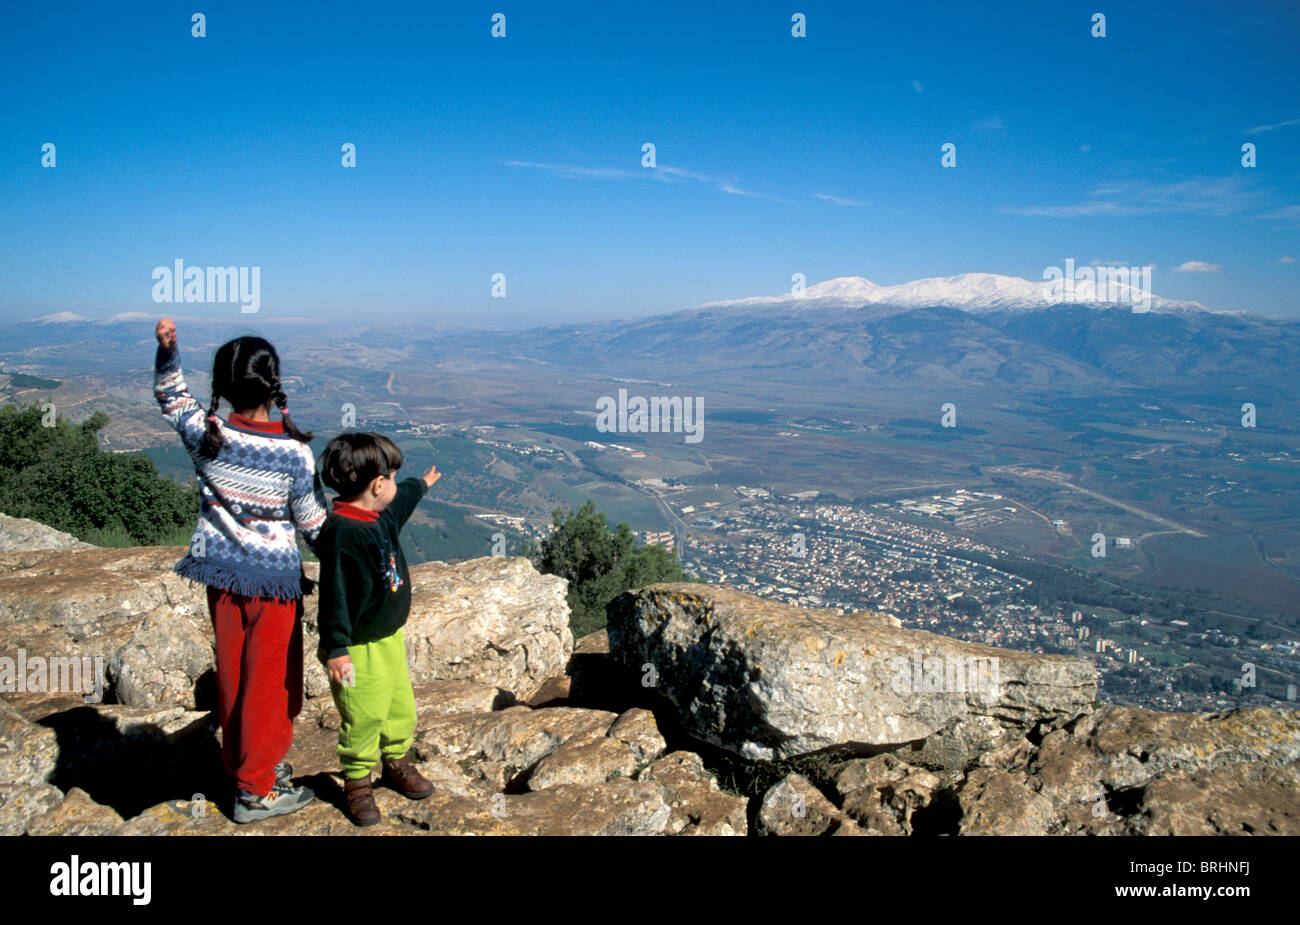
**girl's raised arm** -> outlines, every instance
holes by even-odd
[[[196,450],[205,433],[206,423],[204,410],[193,397],[184,380],[180,363],[175,324],[169,319],[161,319],[156,328],[155,335],[159,345],[156,354],[154,392],[164,418],[177,430],[188,448]]]

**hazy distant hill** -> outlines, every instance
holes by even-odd
[[[1042,285],[987,273],[882,288],[854,277],[811,286],[802,298],[782,296],[720,302],[638,320],[540,327],[521,332],[434,331],[433,326],[405,325],[401,341],[408,356],[491,361],[660,378],[688,370],[697,374],[772,374],[788,381],[811,371],[829,380],[903,384],[1035,387],[1064,391],[1199,384],[1215,389],[1249,387],[1291,392],[1300,342],[1300,322],[1238,312],[1216,312],[1197,303],[1152,298],[1152,310],[1143,312],[1123,304],[1052,304],[1037,294]]]
[[[1044,284],[993,274],[968,274],[883,287],[856,276],[811,285],[801,297],[787,295],[730,300],[637,320],[540,327],[520,332],[453,329],[444,324],[410,322],[346,327],[307,319],[245,318],[183,322],[182,337],[190,369],[199,376],[215,345],[246,330],[273,338],[285,354],[297,350],[307,359],[350,346],[359,359],[376,353],[372,367],[389,369],[388,359],[466,359],[596,371],[605,367],[652,377],[686,367],[698,373],[750,371],[800,375],[805,369],[838,380],[892,381],[942,386],[1001,384],[1067,390],[1201,383],[1215,387],[1269,387],[1289,395],[1300,347],[1300,322],[1209,309],[1199,303],[1151,297],[1151,311],[1134,311],[1130,305],[1091,303],[1054,304],[1044,293]],[[152,351],[150,315],[135,313],[102,323],[65,315],[3,329],[5,369],[87,374],[136,368],[146,375]]]

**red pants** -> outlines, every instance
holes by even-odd
[[[240,788],[263,797],[270,792],[275,780],[274,766],[286,756],[292,744],[293,720],[301,710],[303,689],[302,599],[286,600],[249,597],[209,587],[206,591],[215,635],[218,684],[218,718],[222,733],[223,765]]]

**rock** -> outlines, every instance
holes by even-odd
[[[663,834],[734,836],[747,834],[747,802],[744,798],[721,791],[715,776],[706,770],[699,755],[684,751],[675,751],[655,761],[640,772],[638,780],[658,785],[671,812]]]
[[[1057,821],[1057,813],[1050,800],[1029,788],[1026,775],[993,768],[978,768],[969,774],[965,783],[958,792],[958,799],[962,812],[959,835],[1046,835]]]
[[[453,714],[430,718],[423,731],[417,733],[414,748],[418,757],[441,756],[462,762],[472,778],[485,781],[496,791],[504,790],[514,782],[524,780],[537,763],[566,744],[583,745],[603,737],[618,716],[612,713],[579,708],[557,707],[534,711],[522,705],[493,713]]]
[[[586,635],[575,641],[572,657],[576,658],[584,655],[609,655],[609,644],[607,630],[602,629]]]
[[[206,603],[200,589],[171,571],[172,565],[185,553],[182,547],[144,547],[125,549],[90,549],[25,551],[0,554],[0,621],[19,641],[27,628],[64,630],[76,642],[99,635],[128,623],[134,629],[150,611],[167,605],[181,613],[206,616]]]
[[[48,782],[57,769],[58,744],[55,732],[29,722],[5,704],[0,703],[0,835],[21,835],[26,831],[29,821],[56,806],[62,798],[62,793]]]
[[[510,695],[494,685],[467,680],[445,680],[441,681],[426,681],[413,684],[414,694],[418,712],[421,716],[476,712],[490,712],[512,705]]]
[[[903,629],[889,615],[807,611],[697,584],[654,586],[623,597],[611,611],[610,630],[572,641],[562,580],[538,575],[525,560],[493,558],[413,569],[416,601],[408,634],[419,720],[412,758],[436,788],[433,798],[414,803],[383,787],[377,793],[385,822],[362,830],[345,817],[336,750],[337,720],[315,652],[314,595],[305,607],[308,700],[288,758],[318,799],[302,812],[249,827],[229,821],[231,786],[221,768],[217,730],[203,693],[211,672],[211,634],[203,591],[170,572],[182,548],[113,550],[77,546],[0,550],[0,633],[9,645],[37,658],[99,658],[118,703],[84,703],[79,691],[46,689],[8,692],[0,706],[0,834],[746,834],[748,799],[722,790],[697,752],[667,749],[688,734],[752,760],[825,751],[838,771],[832,793],[792,773],[762,795],[755,834],[1300,834],[1300,714],[1258,707],[1216,714],[1165,714],[1114,705],[1092,708],[1096,676],[1085,662],[993,649]],[[926,657],[988,670],[958,690],[962,676],[928,671]],[[921,688],[893,660],[920,667]]]
[[[187,710],[215,708],[215,662],[210,624],[202,618],[178,613],[168,607],[160,607],[148,613],[129,640],[113,657],[109,664],[109,675],[117,702],[130,706],[149,708],[179,706]],[[198,693],[200,679],[206,677],[211,683],[206,697]]]
[[[901,628],[885,615],[811,611],[708,585],[682,583],[653,585],[619,597],[610,605],[608,631],[611,654],[626,676],[641,674],[643,663],[653,664],[657,691],[672,704],[692,735],[750,759],[771,759],[839,747],[897,746],[942,734],[941,766],[966,765],[1005,735],[1017,737],[1032,729],[1051,730],[1089,711],[1096,696],[1096,669],[1088,661],[1011,651]]]
[[[1070,834],[1204,834],[1253,831],[1286,831],[1300,813],[1300,790],[1290,785],[1300,753],[1300,717],[1293,710],[1252,708],[1213,714],[1160,713],[1127,706],[1103,705],[1097,711],[1045,736],[1029,761],[1030,785],[1052,802],[1063,820],[1060,831]]]
[[[497,792],[482,779],[477,779],[466,773],[459,763],[451,759],[439,756],[432,756],[415,762],[417,769],[432,782],[437,793],[443,793],[468,799],[482,800],[487,794]]]
[[[120,815],[110,807],[94,802],[83,790],[74,787],[66,794],[58,805],[31,820],[27,828],[27,834],[40,836],[53,835],[66,835],[87,836],[115,834],[124,821]]]
[[[868,832],[889,835],[909,835],[913,833],[912,818],[915,811],[928,806],[934,793],[943,784],[939,777],[922,768],[910,765],[887,753],[867,759],[857,759],[846,763],[836,778],[836,788],[842,799],[842,811]]]
[[[90,548],[90,544],[33,520],[8,516],[0,513],[0,552],[17,550]]]
[[[535,791],[562,784],[591,784],[600,783],[617,776],[632,777],[637,767],[636,758],[629,747],[616,739],[606,737],[583,743],[562,746],[540,760],[528,778],[528,789]]]
[[[916,743],[902,750],[910,762],[936,769],[963,770],[973,762],[979,764],[985,754],[999,752],[1024,740],[1023,729],[1007,726],[991,715],[960,716]]]
[[[1086,804],[1090,807],[1105,797],[1106,791],[1101,782],[1103,770],[1102,762],[1095,753],[1074,739],[1064,730],[1055,730],[1047,736],[1032,759],[1033,781],[1036,789],[1058,806],[1064,807],[1074,804]],[[1093,818],[1099,818],[1098,814],[1089,814]]]
[[[539,574],[525,557],[485,557],[458,563],[429,562],[411,568],[412,606],[405,633],[412,682],[418,684],[427,681],[466,680],[496,686],[519,702],[535,696],[547,681],[562,675],[573,648],[566,595],[567,583],[559,577]],[[304,632],[307,669],[306,687],[309,697],[328,697],[328,680],[315,655],[319,643],[316,622],[317,595],[307,596],[304,609]],[[318,574],[315,566],[307,571],[312,578]]]
[[[20,549],[0,553],[0,626],[10,643],[40,657],[91,657],[106,667],[110,680],[106,699],[142,707],[202,707],[214,663],[205,589],[176,575],[171,568],[185,552],[184,547],[142,547],[116,550],[84,546],[72,548]],[[548,681],[558,685],[573,648],[563,579],[539,574],[525,558],[488,557],[455,564],[429,563],[412,568],[412,614],[405,629],[414,683],[468,681],[498,689],[498,704],[533,698]],[[327,676],[316,656],[316,594],[304,600],[305,710],[318,715],[331,709]],[[318,576],[318,565],[311,563],[307,573]]]
[[[1101,780],[1110,791],[1139,787],[1164,770],[1201,770],[1238,762],[1256,762],[1278,767],[1300,761],[1300,713],[1286,709],[1257,707],[1212,714],[1160,713],[1128,706],[1107,705],[1074,727],[1071,736],[1096,754],[1102,766]]]
[[[376,791],[376,799],[384,816],[426,831],[447,835],[662,835],[672,812],[656,785],[619,777],[594,785],[558,784],[539,791],[513,795],[497,793],[473,800],[437,792],[431,797],[414,803],[389,792]]]
[[[795,773],[788,776],[768,790],[764,796],[757,820],[757,834],[789,836],[831,835],[842,827],[857,827],[854,821],[838,809],[802,775]]]
[[[645,765],[664,754],[668,745],[660,733],[653,713],[649,710],[641,708],[633,708],[621,714],[608,731],[609,736],[627,745],[632,751],[638,765]]]
[[[59,756],[59,746],[56,734],[50,729],[31,723],[4,703],[0,701],[0,781],[7,785],[21,787],[41,785],[47,783],[55,771]]]
[[[1139,813],[1129,831],[1149,835],[1300,835],[1300,773],[1295,765],[1279,768],[1253,763],[1231,763],[1213,769],[1192,771],[1175,770],[1159,775],[1144,788]]]
[[[55,786],[48,784],[21,786],[0,783],[0,835],[7,836],[21,835],[25,833],[31,821],[53,810],[63,798],[63,793]]]
[[[566,581],[558,577],[539,574],[527,559],[518,557],[486,557],[455,564],[429,563],[412,568],[413,602],[406,633],[413,680],[471,680],[497,686],[522,701],[532,697],[548,679],[561,675],[572,651]]]
[[[569,700],[571,681],[570,677],[564,676],[547,680],[535,694],[525,704],[533,708],[567,705]]]
[[[155,705],[175,692],[181,705],[194,706],[194,685],[182,683],[190,671],[197,680],[204,670],[192,664],[196,658],[211,666],[211,630],[202,624],[195,633],[194,620],[206,625],[207,611],[203,595],[170,570],[184,548],[82,549],[37,549],[0,553],[0,628],[13,647],[44,659],[77,659],[81,674],[99,680],[102,701],[118,697],[113,688],[114,672],[121,669],[119,655],[148,624],[128,653],[126,674],[130,682],[123,696],[142,705]],[[51,677],[45,698],[31,692],[23,697],[25,706],[35,712],[43,699],[54,705],[66,699],[67,690],[57,690]],[[83,677],[80,693],[94,693],[94,682]],[[181,659],[174,666],[166,660],[173,656]]]
[[[218,805],[209,800],[172,800],[150,807],[126,822],[115,834],[121,835],[168,836],[258,836],[275,835],[298,836],[368,836],[422,834],[389,818],[369,827],[358,827],[349,820],[339,806],[318,797],[312,803],[289,815],[243,825],[234,823]]]

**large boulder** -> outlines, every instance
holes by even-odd
[[[88,658],[107,700],[142,708],[212,709],[214,660],[205,589],[176,575],[171,568],[184,553],[184,547],[143,547],[127,549],[77,548],[20,549],[0,553],[0,628],[9,646],[43,658]],[[573,650],[564,580],[539,574],[525,558],[488,557],[454,564],[429,563],[412,568],[412,612],[405,630],[413,682],[464,680],[497,688],[507,700],[527,700],[563,672]],[[326,675],[316,656],[316,594],[304,601],[305,694],[316,713],[331,709]]]
[[[908,760],[938,767],[962,767],[1009,737],[1056,728],[1089,711],[1097,696],[1096,667],[1083,660],[1010,651],[903,628],[888,614],[811,611],[704,584],[656,584],[621,596],[609,607],[609,651],[625,675],[643,677],[672,705],[693,736],[751,759],[773,759],[837,748],[879,751],[881,747],[914,744],[920,751]]]
[[[165,705],[196,707],[195,680],[212,667],[211,636],[202,590],[172,572],[171,567],[184,551],[179,548],[86,549],[25,549],[0,553],[0,630],[7,644],[6,656],[17,658],[19,649],[27,659],[74,659],[83,667],[80,691],[66,691],[50,677],[41,690],[11,691],[27,704],[42,700],[59,701],[74,693],[146,707]],[[114,680],[127,678],[120,694],[113,691]]]
[[[470,680],[499,687],[521,702],[535,696],[546,682],[562,674],[574,648],[567,602],[567,583],[559,577],[540,574],[525,557],[485,557],[457,563],[430,562],[411,568],[412,606],[405,632],[412,682],[436,680]],[[318,643],[316,627],[317,595],[310,595],[305,604],[306,687],[308,696],[328,696],[328,683],[315,654]]]
[[[161,607],[147,613],[127,642],[114,654],[108,664],[108,675],[117,701],[128,705],[147,708],[175,705],[190,709],[212,706],[212,696],[204,696],[200,681],[205,678],[215,682],[215,669],[211,626],[205,618],[178,612],[171,607]]]

